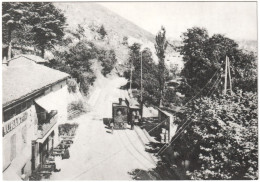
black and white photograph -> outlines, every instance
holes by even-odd
[[[258,64],[258,1],[252,1],[74,1],[18,1],[1,1],[2,19],[2,75],[1,83],[2,103],[2,174],[1,181],[84,181],[177,180],[258,180]]]

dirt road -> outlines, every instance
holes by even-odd
[[[130,180],[134,177],[130,174],[132,170],[140,169],[147,170],[156,166],[149,153],[146,152],[143,144],[138,137],[137,133],[133,130],[128,129],[124,130],[118,130],[114,131],[114,134],[111,134],[109,129],[103,123],[103,118],[112,118],[112,102],[118,102],[118,97],[127,97],[127,92],[119,89],[120,86],[126,83],[125,79],[113,76],[106,78],[101,78],[96,82],[95,89],[92,90],[91,96],[88,100],[88,103],[91,108],[90,112],[75,119],[70,122],[75,122],[79,123],[79,127],[77,131],[74,143],[70,149],[70,158],[61,161],[61,171],[53,174],[50,180]],[[147,179],[153,180],[147,175]]]

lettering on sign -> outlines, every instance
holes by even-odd
[[[3,127],[3,136],[4,136],[15,128],[23,122],[27,120],[28,116],[28,112],[27,111],[23,113],[23,114],[16,118],[10,121],[8,121],[8,123],[4,126]]]

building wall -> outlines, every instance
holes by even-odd
[[[166,128],[168,131],[168,140],[169,138],[168,143],[176,133],[178,126],[175,122],[175,116],[165,111],[159,109],[158,112],[158,118],[159,122],[166,121],[167,123],[166,122],[167,127]]]
[[[3,131],[5,135],[3,137],[3,171],[10,169],[15,170],[15,173],[21,176],[22,168],[24,168],[24,172],[28,174],[30,171],[31,148],[31,141],[37,137],[37,117],[35,107],[33,104],[31,107],[19,114],[15,116],[11,119],[3,123]]]
[[[4,173],[9,169],[14,171],[20,177],[22,173],[22,169],[25,174],[28,175],[31,173],[32,144],[32,141],[37,141],[38,127],[38,121],[35,107],[33,104],[32,106],[9,120],[3,122],[3,133],[5,134],[3,137],[3,169]],[[58,112],[57,117],[57,124],[53,127],[54,133],[54,147],[59,144],[58,129],[59,123],[63,123],[67,121],[67,90],[66,79],[54,85],[46,90],[44,94],[46,95],[50,93],[55,94],[55,100],[52,101],[57,107]],[[36,143],[36,158],[35,163],[36,167],[40,164],[39,147],[39,143]],[[12,154],[12,145],[15,146],[15,158]],[[13,141],[16,144],[12,144]]]

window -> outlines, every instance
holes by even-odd
[[[16,116],[17,115],[21,113],[21,105],[19,105],[15,107]]]
[[[27,126],[25,125],[22,129],[22,139],[24,144],[26,144],[27,142]],[[25,146],[26,145],[24,145],[24,146]]]
[[[4,120],[5,122],[9,120],[15,116],[16,115],[15,108],[11,108],[13,109],[10,109],[6,111],[4,111]]]
[[[21,111],[25,111],[27,109],[27,105],[25,101],[24,103],[21,104]]]
[[[12,161],[16,156],[16,134],[14,134],[13,136],[12,134],[11,141],[11,153],[10,160]]]
[[[32,105],[32,101],[30,100],[28,101],[27,102],[27,108],[30,108]]]

